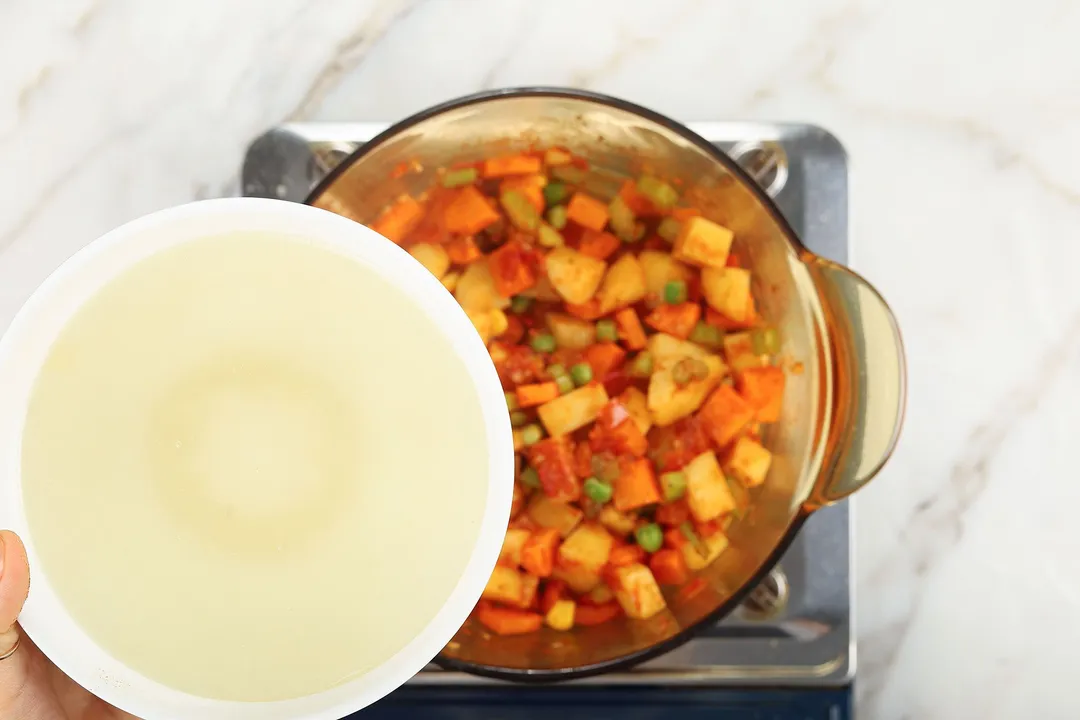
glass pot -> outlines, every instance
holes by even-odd
[[[435,660],[444,667],[512,680],[553,680],[580,677],[623,668],[666,652],[731,612],[772,568],[809,514],[856,491],[872,479],[889,457],[897,441],[905,403],[905,364],[900,334],[893,314],[875,288],[851,270],[817,256],[804,247],[768,196],[727,155],[681,124],[649,110],[618,99],[574,90],[537,88],[487,92],[439,105],[399,122],[354,152],[310,194],[309,203],[367,224],[400,193],[417,194],[434,184],[439,167],[534,147],[561,146],[591,160],[596,194],[613,196],[623,180],[647,169],[662,176],[682,179],[682,196],[707,217],[735,231],[734,249],[753,272],[758,311],[778,331],[788,372],[781,420],[769,427],[763,441],[775,455],[766,483],[756,490],[750,510],[728,528],[729,548],[699,574],[706,586],[692,595],[668,594],[669,609],[647,620],[620,619],[597,626],[508,637],[495,636],[471,619]],[[402,163],[411,163],[411,172],[394,173]]]

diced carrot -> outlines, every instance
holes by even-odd
[[[746,317],[743,321],[736,321],[722,314],[710,307],[706,309],[705,316],[705,322],[726,331],[733,330],[740,330],[750,328],[757,324],[758,318],[756,311],[751,302],[751,308]]]
[[[723,448],[730,444],[754,418],[755,408],[730,386],[721,385],[710,396],[700,410],[697,417],[719,448]]]
[[[701,315],[701,306],[694,302],[684,302],[677,304],[663,304],[654,309],[644,320],[645,324],[660,332],[669,334],[682,339],[687,339],[697,323]]]
[[[444,214],[444,220],[447,230],[452,233],[464,235],[472,235],[482,230],[500,219],[500,214],[490,205],[485,197],[476,186],[470,185],[464,187],[457,191],[457,196],[447,207]]]
[[[563,438],[546,438],[531,446],[528,453],[531,465],[536,469],[539,476],[541,490],[550,498],[566,502],[578,501],[581,496],[581,484],[575,472],[573,453],[567,440]]]
[[[507,328],[502,334],[497,337],[499,341],[507,344],[514,345],[520,343],[524,336],[525,332],[525,328],[523,323],[520,318],[515,315],[508,315],[507,320]]]
[[[678,550],[688,543],[688,540],[680,528],[676,527],[664,530],[664,547]]]
[[[620,474],[615,481],[614,487],[613,502],[615,509],[621,512],[657,503],[661,500],[659,489],[650,460],[643,458],[621,458],[620,463]]]
[[[558,386],[553,380],[548,382],[521,385],[516,388],[516,395],[519,406],[524,408],[531,407],[543,404],[558,397],[560,394]]]
[[[574,619],[575,625],[582,626],[595,626],[609,621],[621,615],[622,611],[621,606],[615,601],[608,601],[610,602],[598,605],[590,605],[582,603],[576,607]]]
[[[519,241],[513,240],[505,243],[489,255],[488,262],[496,290],[502,297],[510,297],[534,286],[538,279],[537,269],[540,259],[534,251]]]
[[[689,580],[690,575],[682,552],[674,549],[663,549],[654,553],[649,560],[649,567],[658,583],[662,585],[680,585]]]
[[[689,507],[684,497],[676,501],[664,504],[657,508],[655,515],[656,522],[667,527],[677,527],[689,519]]]
[[[466,265],[481,257],[482,254],[480,250],[472,236],[464,236],[455,238],[445,245],[446,250],[452,263],[458,265]]]
[[[602,408],[589,434],[590,445],[595,453],[608,452],[618,455],[644,456],[648,448],[648,441],[637,425],[627,408],[619,399],[614,399]]]
[[[543,622],[543,616],[534,612],[499,607],[485,603],[480,603],[477,607],[475,612],[477,620],[490,630],[500,635],[513,635],[529,633],[539,630]]]
[[[677,207],[672,209],[671,216],[677,221],[682,222],[693,217],[700,216],[700,212],[697,208],[689,207]]]
[[[609,211],[605,204],[583,192],[578,191],[571,198],[567,206],[567,215],[568,219],[586,228],[597,231],[602,231],[609,219]]]
[[[370,227],[380,234],[396,243],[401,243],[409,233],[420,221],[424,212],[423,206],[414,197],[403,195],[383,211]]]
[[[594,297],[584,303],[579,304],[569,303],[564,303],[564,307],[568,313],[578,318],[591,321],[602,317],[605,313],[601,307],[598,299]]]
[[[584,255],[598,259],[605,260],[615,252],[621,245],[619,239],[610,233],[587,229],[582,233],[577,250]]]
[[[632,180],[626,180],[621,187],[619,192],[619,196],[634,214],[639,217],[661,216],[663,213],[648,197],[640,193],[637,189],[636,183]]]
[[[488,178],[495,177],[503,177],[509,175],[522,175],[539,173],[543,167],[540,157],[524,154],[518,155],[503,155],[485,159],[483,163],[483,175]]]
[[[593,450],[587,442],[580,442],[575,446],[574,453],[574,459],[575,473],[580,477],[584,478],[593,474],[592,467]]]
[[[750,368],[736,375],[736,384],[743,397],[755,410],[757,422],[774,422],[779,419],[781,410],[785,379],[783,370],[778,367],[769,366],[765,367]]]
[[[619,567],[643,562],[645,555],[645,551],[638,544],[628,544],[614,548],[609,556],[608,563],[611,567]]]
[[[645,348],[647,343],[646,335],[636,311],[628,306],[616,313],[614,317],[619,337],[630,350],[640,350]]]
[[[421,219],[406,237],[402,244],[407,245],[424,243],[429,244],[444,244],[451,240],[451,234],[445,224],[445,216],[447,207],[456,199],[457,193],[453,190],[435,186],[429,193],[424,203],[424,213]]]
[[[591,366],[594,378],[604,378],[608,373],[622,364],[627,352],[614,342],[601,342],[589,346],[583,353],[585,361]]]
[[[545,615],[558,600],[563,599],[567,596],[567,586],[564,580],[556,578],[552,578],[547,580],[541,594],[540,603],[540,609]]]
[[[521,551],[521,567],[526,571],[539,578],[549,577],[553,571],[557,548],[560,540],[560,531],[556,528],[543,528],[533,533],[526,541]]]
[[[547,181],[545,176],[536,174],[530,175],[517,175],[508,177],[502,180],[499,187],[500,195],[508,191],[519,191],[538,212],[543,212],[545,205],[543,189]]]

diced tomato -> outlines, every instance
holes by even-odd
[[[659,332],[666,333],[681,339],[687,339],[697,323],[701,315],[701,307],[695,302],[684,302],[677,304],[663,304],[654,309],[645,319],[645,324]]]
[[[655,517],[656,522],[662,525],[672,527],[677,527],[690,518],[687,501],[683,498],[678,499],[680,500],[663,504],[656,510]]]
[[[680,585],[688,581],[690,576],[682,551],[673,549],[662,549],[653,554],[649,560],[649,567],[658,583],[662,585]]]
[[[608,373],[622,365],[627,352],[614,342],[602,342],[591,345],[585,349],[584,354],[585,361],[590,365],[594,378],[604,378]]]
[[[711,448],[711,440],[698,419],[692,416],[678,421],[670,426],[656,429],[649,434],[653,437],[651,454],[659,471],[664,472],[681,469],[694,458]]]
[[[741,263],[741,259],[739,255],[733,252],[729,252],[728,256],[725,263],[726,267],[737,268],[742,267]]]
[[[633,380],[626,372],[624,367],[611,371],[603,378],[602,382],[609,397],[617,396],[623,393],[629,386]]]
[[[532,466],[536,469],[539,476],[541,489],[548,496],[554,499],[569,502],[578,500],[581,496],[581,485],[575,473],[573,454],[565,438],[546,438],[529,447],[529,455]]]
[[[664,547],[675,549],[680,549],[689,542],[684,533],[677,527],[669,528],[664,531]]]
[[[508,315],[507,320],[507,328],[502,334],[498,336],[498,340],[509,345],[515,345],[521,342],[525,333],[525,328],[521,319],[515,315]]]
[[[609,621],[622,615],[622,610],[620,605],[614,601],[598,605],[579,604],[576,609],[574,619],[575,625],[582,626],[595,626]]]
[[[473,237],[467,236],[456,237],[446,244],[446,250],[450,259],[453,264],[462,266],[467,265],[480,258],[482,254]]]
[[[574,453],[575,471],[578,477],[585,478],[593,474],[592,465],[593,451],[589,444],[585,442],[580,442],[575,446]]]
[[[500,635],[512,635],[530,633],[540,629],[543,622],[543,616],[535,612],[500,607],[485,603],[480,603],[477,607],[475,613],[477,620],[490,630]]]
[[[529,347],[521,345],[513,345],[503,349],[504,357],[500,360],[495,360],[495,366],[504,387],[510,389],[522,384],[532,383],[547,376],[543,358]]]
[[[532,575],[541,578],[549,577],[553,571],[557,549],[560,541],[560,531],[556,528],[544,528],[534,532],[526,541],[521,551],[521,567]]]
[[[590,444],[594,452],[610,452],[617,455],[643,456],[648,448],[648,441],[641,432],[626,406],[618,399],[614,399],[602,408],[589,434]]]
[[[510,297],[534,286],[538,279],[539,256],[534,250],[515,240],[507,242],[489,255],[488,262],[497,292],[503,297]]]

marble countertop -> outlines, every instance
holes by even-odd
[[[1067,454],[1080,424],[1080,286],[1071,269],[1080,252],[1080,4],[1056,0],[961,2],[819,1],[815,2],[486,0],[189,0],[185,4],[108,0],[7,0],[0,4],[0,328],[49,271],[96,235],[139,214],[192,199],[236,193],[242,149],[265,128],[286,120],[392,120],[438,101],[484,88],[538,83],[579,86],[619,95],[685,120],[757,118],[817,122],[840,137],[852,156],[853,264],[890,299],[905,332],[910,364],[909,412],[902,442],[890,465],[858,499],[857,544],[859,668],[857,686],[861,716],[879,719],[1078,717],[1080,696],[1071,692],[1073,651],[1080,643],[1079,480]]]

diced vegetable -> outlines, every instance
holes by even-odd
[[[585,495],[598,504],[603,504],[609,502],[613,494],[613,490],[611,485],[600,480],[595,477],[590,476],[584,481],[583,488]]]
[[[658,332],[664,333],[684,340],[688,338],[696,326],[701,315],[701,308],[698,303],[688,302],[683,302],[679,304],[667,304],[656,307],[645,319],[645,324]]]
[[[674,242],[672,254],[678,260],[705,268],[724,268],[734,236],[732,231],[702,217],[698,216],[682,222]]]
[[[575,165],[568,164],[566,165],[560,165],[552,168],[550,173],[552,177],[571,185],[581,185],[586,180],[587,174],[586,170]]]
[[[549,206],[553,206],[563,202],[570,194],[569,190],[565,184],[561,182],[550,182],[543,188],[543,196],[545,203]]]
[[[550,248],[562,247],[565,243],[565,240],[559,231],[548,224],[540,223],[538,230],[538,241],[543,247]]]
[[[645,552],[650,553],[655,552],[661,548],[663,540],[663,534],[660,526],[655,523],[648,523],[637,528],[635,532],[635,537],[638,544]]]
[[[553,436],[567,435],[594,421],[603,407],[609,399],[603,385],[588,385],[548,402],[538,408],[539,418],[549,434]]]
[[[555,437],[542,440],[530,447],[528,454],[531,465],[536,468],[539,475],[541,489],[547,496],[559,501],[570,502],[578,500],[581,496],[581,486],[575,470],[572,450],[566,438]]]
[[[735,509],[736,504],[714,453],[709,451],[694,458],[684,469],[687,480],[686,495],[691,513],[698,522],[706,522]]]
[[[604,505],[597,519],[610,531],[618,535],[623,536],[627,535],[633,531],[635,522],[633,516],[619,511],[610,505]]]
[[[533,207],[538,215],[544,211],[545,205],[543,190],[547,184],[547,179],[544,175],[536,174],[505,177],[498,186],[500,195],[504,194],[509,191],[515,191],[521,193]]]
[[[492,309],[503,309],[509,305],[509,299],[502,297],[497,291],[494,279],[486,262],[474,262],[466,267],[457,284],[455,291],[455,298],[466,312],[486,312]]]
[[[542,383],[521,385],[516,388],[516,396],[519,407],[526,408],[541,405],[554,399],[559,397],[559,392],[557,387],[554,382],[546,382]]]
[[[600,201],[583,192],[578,191],[571,198],[567,206],[568,219],[586,228],[597,231],[602,231],[609,219],[608,207]]]
[[[559,531],[555,528],[543,528],[532,533],[522,547],[520,553],[520,565],[527,572],[539,578],[549,577],[553,572],[557,549],[560,541]]]
[[[647,399],[644,393],[636,387],[628,387],[618,398],[621,404],[626,408],[642,435],[646,435],[652,426],[652,421],[647,406]]]
[[[456,198],[449,204],[445,211],[444,222],[446,229],[452,233],[462,235],[473,235],[488,227],[500,219],[500,215],[488,202],[476,186],[471,185],[458,189]]]
[[[771,355],[779,352],[780,346],[777,331],[773,328],[762,328],[752,332],[751,336],[751,340],[754,353],[758,355]]]
[[[558,205],[549,209],[546,214],[546,219],[555,230],[562,230],[566,226],[568,218],[566,206],[562,205]]]
[[[520,314],[527,312],[532,304],[532,298],[524,295],[515,295],[511,300],[511,304],[510,306],[513,313]]]
[[[750,271],[739,268],[725,268],[705,268],[701,273],[702,291],[707,303],[718,312],[735,321],[744,321],[752,310],[751,279]]]
[[[663,585],[681,585],[688,581],[690,576],[683,554],[679,550],[671,549],[662,549],[650,556],[649,566],[658,584]]]
[[[636,312],[633,308],[624,308],[615,314],[615,324],[617,328],[618,339],[622,340],[626,347],[632,350],[641,350],[646,346],[647,338],[644,330]]]
[[[608,567],[612,568],[645,562],[646,553],[640,545],[634,544],[618,545],[613,549],[608,562]]]
[[[549,166],[553,166],[568,165],[573,162],[574,158],[570,152],[564,149],[558,148],[548,148],[544,154],[544,162]]]
[[[536,489],[540,487],[540,482],[539,475],[534,467],[526,467],[521,471],[520,479],[523,486],[532,489]]]
[[[602,379],[614,369],[621,365],[626,355],[625,351],[614,343],[597,343],[586,348],[584,358],[591,368],[594,377]]]
[[[491,575],[482,593],[483,598],[526,609],[532,602],[536,594],[538,584],[535,577],[531,577],[516,570],[505,566],[496,566]]]
[[[431,274],[440,279],[446,274],[450,266],[450,259],[445,247],[423,243],[414,245],[409,248],[409,253],[427,269]]]
[[[486,159],[483,164],[483,173],[485,177],[503,177],[509,175],[522,175],[539,173],[542,168],[541,159],[530,155],[504,155]]]
[[[674,243],[681,229],[681,223],[673,217],[665,217],[659,224],[657,228],[657,234],[666,241],[670,243]]]
[[[521,433],[521,439],[524,446],[530,446],[535,444],[541,440],[543,436],[543,431],[538,425],[530,424],[522,428]]]
[[[718,448],[725,448],[745,429],[753,419],[755,411],[734,389],[726,385],[722,385],[715,390],[702,407],[698,416]]]
[[[671,502],[682,498],[686,491],[687,483],[686,475],[678,470],[661,474],[660,480],[664,501]]]
[[[482,256],[481,252],[472,236],[456,237],[445,245],[448,256],[452,264],[460,266],[468,265]]]
[[[580,526],[566,538],[559,548],[558,555],[560,564],[565,567],[579,567],[588,571],[597,572],[607,563],[615,541],[602,525],[587,523]]]
[[[560,247],[548,254],[546,261],[547,275],[557,293],[571,303],[579,304],[588,301],[597,291],[605,276],[606,264],[602,261],[582,254],[568,247]]]
[[[624,242],[635,242],[641,239],[644,233],[644,226],[638,222],[633,212],[621,197],[617,196],[611,201],[608,207],[610,225],[616,237]]]
[[[586,363],[577,363],[570,368],[570,374],[575,385],[580,386],[587,384],[593,379],[593,372],[591,366]]]
[[[603,278],[603,282],[596,294],[604,313],[611,312],[638,302],[644,298],[646,294],[645,274],[636,257],[631,254],[626,254],[617,260],[610,268]]]
[[[649,409],[656,424],[662,426],[669,425],[681,418],[696,412],[708,395],[719,382],[727,369],[719,358],[696,345],[665,334],[659,333],[649,338],[649,349],[654,360],[654,370],[650,378],[647,400]],[[702,379],[692,379],[683,385],[676,382],[674,367],[685,358],[697,359],[704,363],[708,374]]]
[[[699,321],[692,330],[688,338],[692,342],[699,344],[711,350],[719,349],[722,345],[724,337],[723,332],[719,329],[704,322]]]
[[[486,604],[477,606],[476,613],[476,619],[488,629],[500,635],[514,635],[531,633],[540,629],[543,623],[543,616],[533,612],[498,607]]]
[[[420,222],[424,213],[424,208],[418,201],[408,195],[402,195],[395,202],[385,209],[369,227],[385,237],[396,243],[401,243]]]
[[[522,191],[508,190],[502,193],[500,197],[500,203],[511,222],[519,229],[530,232],[535,232],[540,224],[540,213]]]
[[[656,509],[654,516],[655,521],[664,526],[669,527],[676,527],[680,526],[690,518],[690,514],[688,505],[684,499],[680,498],[673,501],[666,502]],[[685,489],[685,475],[683,481]],[[664,489],[664,483],[662,482],[662,489]]]
[[[526,529],[521,529],[511,528],[507,530],[499,556],[499,564],[512,568],[517,568],[521,562],[521,550],[530,536],[530,531]]]
[[[681,280],[668,281],[664,286],[663,293],[663,302],[673,305],[686,303],[687,295],[687,287],[685,282]],[[698,308],[700,313],[700,307],[695,304]]]
[[[729,546],[728,538],[721,532],[717,531],[712,534],[699,539],[699,543],[684,545],[681,549],[684,561],[690,571],[700,570],[706,567],[719,557],[722,552]]]
[[[552,629],[560,631],[569,631],[574,625],[574,620],[576,604],[573,600],[558,600],[546,614],[544,619],[546,624]]]
[[[615,483],[613,500],[615,509],[622,511],[626,511],[635,509],[660,502],[661,498],[652,466],[648,459],[644,458],[631,459],[627,458],[620,462],[621,473]]]
[[[605,260],[617,251],[620,246],[619,239],[610,233],[590,230],[585,230],[582,234],[578,247],[580,253],[601,260]]]
[[[555,313],[551,313],[546,316],[546,321],[557,346],[565,349],[582,350],[593,344],[597,338],[597,328],[593,323],[566,315]]]
[[[759,443],[748,437],[741,437],[735,442],[724,466],[726,472],[740,481],[747,487],[755,487],[763,483],[768,473],[772,457],[771,453]]]
[[[589,435],[589,442],[594,452],[599,453],[608,452],[614,455],[638,457],[644,456],[648,447],[647,439],[634,420],[628,408],[624,406],[620,400],[616,399],[607,404],[601,411]]]
[[[548,353],[552,352],[556,349],[557,345],[556,339],[553,335],[545,333],[534,334],[530,341],[530,345],[532,349],[538,352]]]
[[[657,178],[645,175],[639,178],[637,184],[637,190],[651,201],[657,207],[661,209],[672,209],[678,201],[678,193],[671,185]]]
[[[474,183],[479,177],[479,173],[476,167],[467,167],[448,171],[443,175],[442,182],[443,187],[450,188],[455,188]]]
[[[785,381],[784,371],[780,368],[773,366],[746,369],[736,376],[736,384],[741,394],[755,410],[756,421],[768,423],[777,421],[780,417]]]
[[[631,375],[635,377],[650,377],[654,369],[654,364],[652,356],[648,351],[644,351],[637,354],[631,364],[630,371]]]
[[[556,501],[541,493],[534,493],[526,509],[526,514],[533,522],[542,527],[549,527],[557,529],[562,537],[567,537],[577,526],[581,521],[584,515],[580,509],[565,502]]]
[[[561,375],[555,378],[555,382],[561,394],[565,394],[572,391],[575,387],[574,381],[568,375]]]
[[[522,411],[515,410],[511,412],[511,423],[514,428],[521,428],[529,422],[529,415]]]
[[[557,560],[552,576],[562,581],[574,592],[580,594],[588,593],[601,583],[600,570],[595,570],[578,565],[563,565]],[[581,620],[582,614],[578,612],[575,617],[576,624],[580,625],[584,624]],[[579,610],[586,607],[582,605]]]
[[[645,275],[647,295],[658,300],[663,298],[664,291],[668,283],[675,282],[688,283],[692,276],[691,269],[677,261],[669,253],[647,250],[640,253],[639,262]]]
[[[612,585],[617,600],[628,617],[639,619],[649,618],[666,608],[666,603],[655,578],[647,566],[638,564],[614,568]]]
[[[615,342],[618,338],[618,334],[615,321],[605,319],[596,322],[596,340],[603,342]]]
[[[702,359],[691,357],[684,357],[674,364],[672,368],[672,375],[677,386],[681,388],[686,386],[695,381],[703,380],[708,377],[709,369]]]
[[[454,293],[461,276],[459,272],[450,272],[442,277],[441,281],[443,285],[449,292]]]
[[[489,255],[488,264],[498,294],[507,299],[530,288],[538,281],[536,266],[540,263],[540,259],[534,251],[520,242],[511,239]]]
[[[759,355],[754,352],[752,337],[748,331],[725,335],[723,339],[723,346],[724,356],[732,371],[736,373],[751,368],[764,366],[768,364],[768,358]]]

